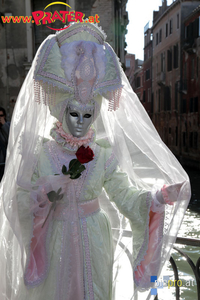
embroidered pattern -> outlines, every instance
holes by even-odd
[[[63,44],[61,43],[66,40],[68,38],[78,33],[86,31],[88,32],[95,37],[100,44],[103,44],[105,37],[104,38],[104,39],[98,34],[93,30],[89,28],[86,26],[82,25],[82,27],[76,28],[72,30],[69,32],[68,32],[62,36],[60,36],[58,35],[57,37],[59,44]],[[99,28],[98,29],[99,31]]]
[[[104,167],[105,173],[105,179],[107,179],[110,174],[117,168],[117,163],[118,165],[114,152],[112,152],[109,158],[106,162]]]
[[[87,277],[88,292],[89,295],[86,294],[86,299],[90,300],[94,300],[93,282],[92,275],[91,263],[90,252],[89,241],[87,229],[87,222],[86,218],[81,218],[83,236],[85,253],[85,266],[86,268],[85,273]],[[86,292],[87,294],[87,291],[85,291]]]

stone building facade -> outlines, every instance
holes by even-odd
[[[188,96],[184,96],[188,93],[185,89],[186,80],[185,82],[183,67],[184,63],[183,58],[185,39],[185,21],[199,5],[200,1],[184,1],[176,0],[168,7],[166,0],[163,0],[162,5],[158,11],[154,12],[154,16],[152,29],[153,39],[152,79],[153,103],[153,122],[161,137],[176,156],[183,160],[188,160],[183,147],[183,139],[187,139],[183,124],[185,121],[182,111],[184,104],[185,99],[192,97]],[[193,140],[197,137],[195,133],[195,138],[193,136]]]
[[[181,88],[182,94],[181,117],[181,143],[182,155],[183,159],[189,160],[190,165],[200,165],[200,4],[189,16],[184,22],[185,34],[185,38],[183,44],[183,48],[182,55],[183,53],[182,64],[182,81],[183,83]]]
[[[144,81],[144,77],[143,62],[142,60],[136,59],[135,64],[134,81],[134,87],[133,85],[134,90],[141,102],[143,102],[143,93]]]
[[[1,38],[0,47],[0,106],[3,106],[6,110],[8,114],[8,119],[11,119],[13,109],[21,86],[30,67],[38,47],[47,36],[55,32],[43,24],[36,26],[32,21],[28,23],[19,22],[3,24],[1,17],[26,16],[31,16],[32,12],[40,10],[43,11],[45,7],[54,1],[44,0],[28,0],[24,1],[16,0],[7,0],[2,2],[0,8],[0,40]],[[112,46],[123,64],[125,61],[125,52],[124,48],[125,42],[126,26],[128,23],[128,15],[126,11],[126,6],[127,0],[80,0],[68,0],[63,2],[71,6],[71,10],[79,11],[85,14],[85,18],[91,16],[99,15],[99,18],[94,20],[100,21],[99,25],[101,26],[107,35],[107,40]],[[62,10],[68,10],[69,8],[62,4],[57,4],[48,7],[48,11],[52,12]],[[61,21],[54,21],[56,22],[51,24],[51,27],[58,28],[65,26]]]
[[[135,56],[134,54],[130,54],[128,52],[125,56],[125,73],[127,77],[132,88],[134,88],[134,80],[135,64]]]
[[[143,92],[142,103],[143,105],[152,120],[153,106],[153,101],[152,80],[152,33],[151,28],[147,28],[149,27],[147,26],[144,31],[144,54],[143,71],[144,75],[143,80]]]

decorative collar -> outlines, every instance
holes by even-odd
[[[62,123],[60,122],[56,122],[50,132],[51,137],[66,150],[72,152],[76,152],[80,146],[89,146],[94,142],[95,138],[95,133],[94,129],[90,128],[87,134],[83,137],[79,138],[75,137],[70,134],[65,132],[62,127]]]

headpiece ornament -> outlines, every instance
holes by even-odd
[[[102,30],[93,24],[89,24],[74,23],[64,30],[54,35],[50,35],[40,50],[34,74],[36,99],[40,102],[42,100],[50,106],[51,114],[61,121],[62,116],[59,112],[63,112],[68,102],[74,99],[82,106],[92,102],[96,96],[101,95],[105,97],[109,102],[109,110],[116,110],[119,105],[119,100],[121,93],[122,86],[121,79],[121,73],[119,61],[111,46],[105,42],[106,36]]]

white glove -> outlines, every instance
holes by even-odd
[[[159,203],[160,202],[162,204],[166,204],[173,205],[173,202],[176,202],[177,200],[178,195],[182,186],[185,183],[183,182],[181,183],[173,184],[168,186],[164,185],[162,189],[156,193],[156,197]]]

